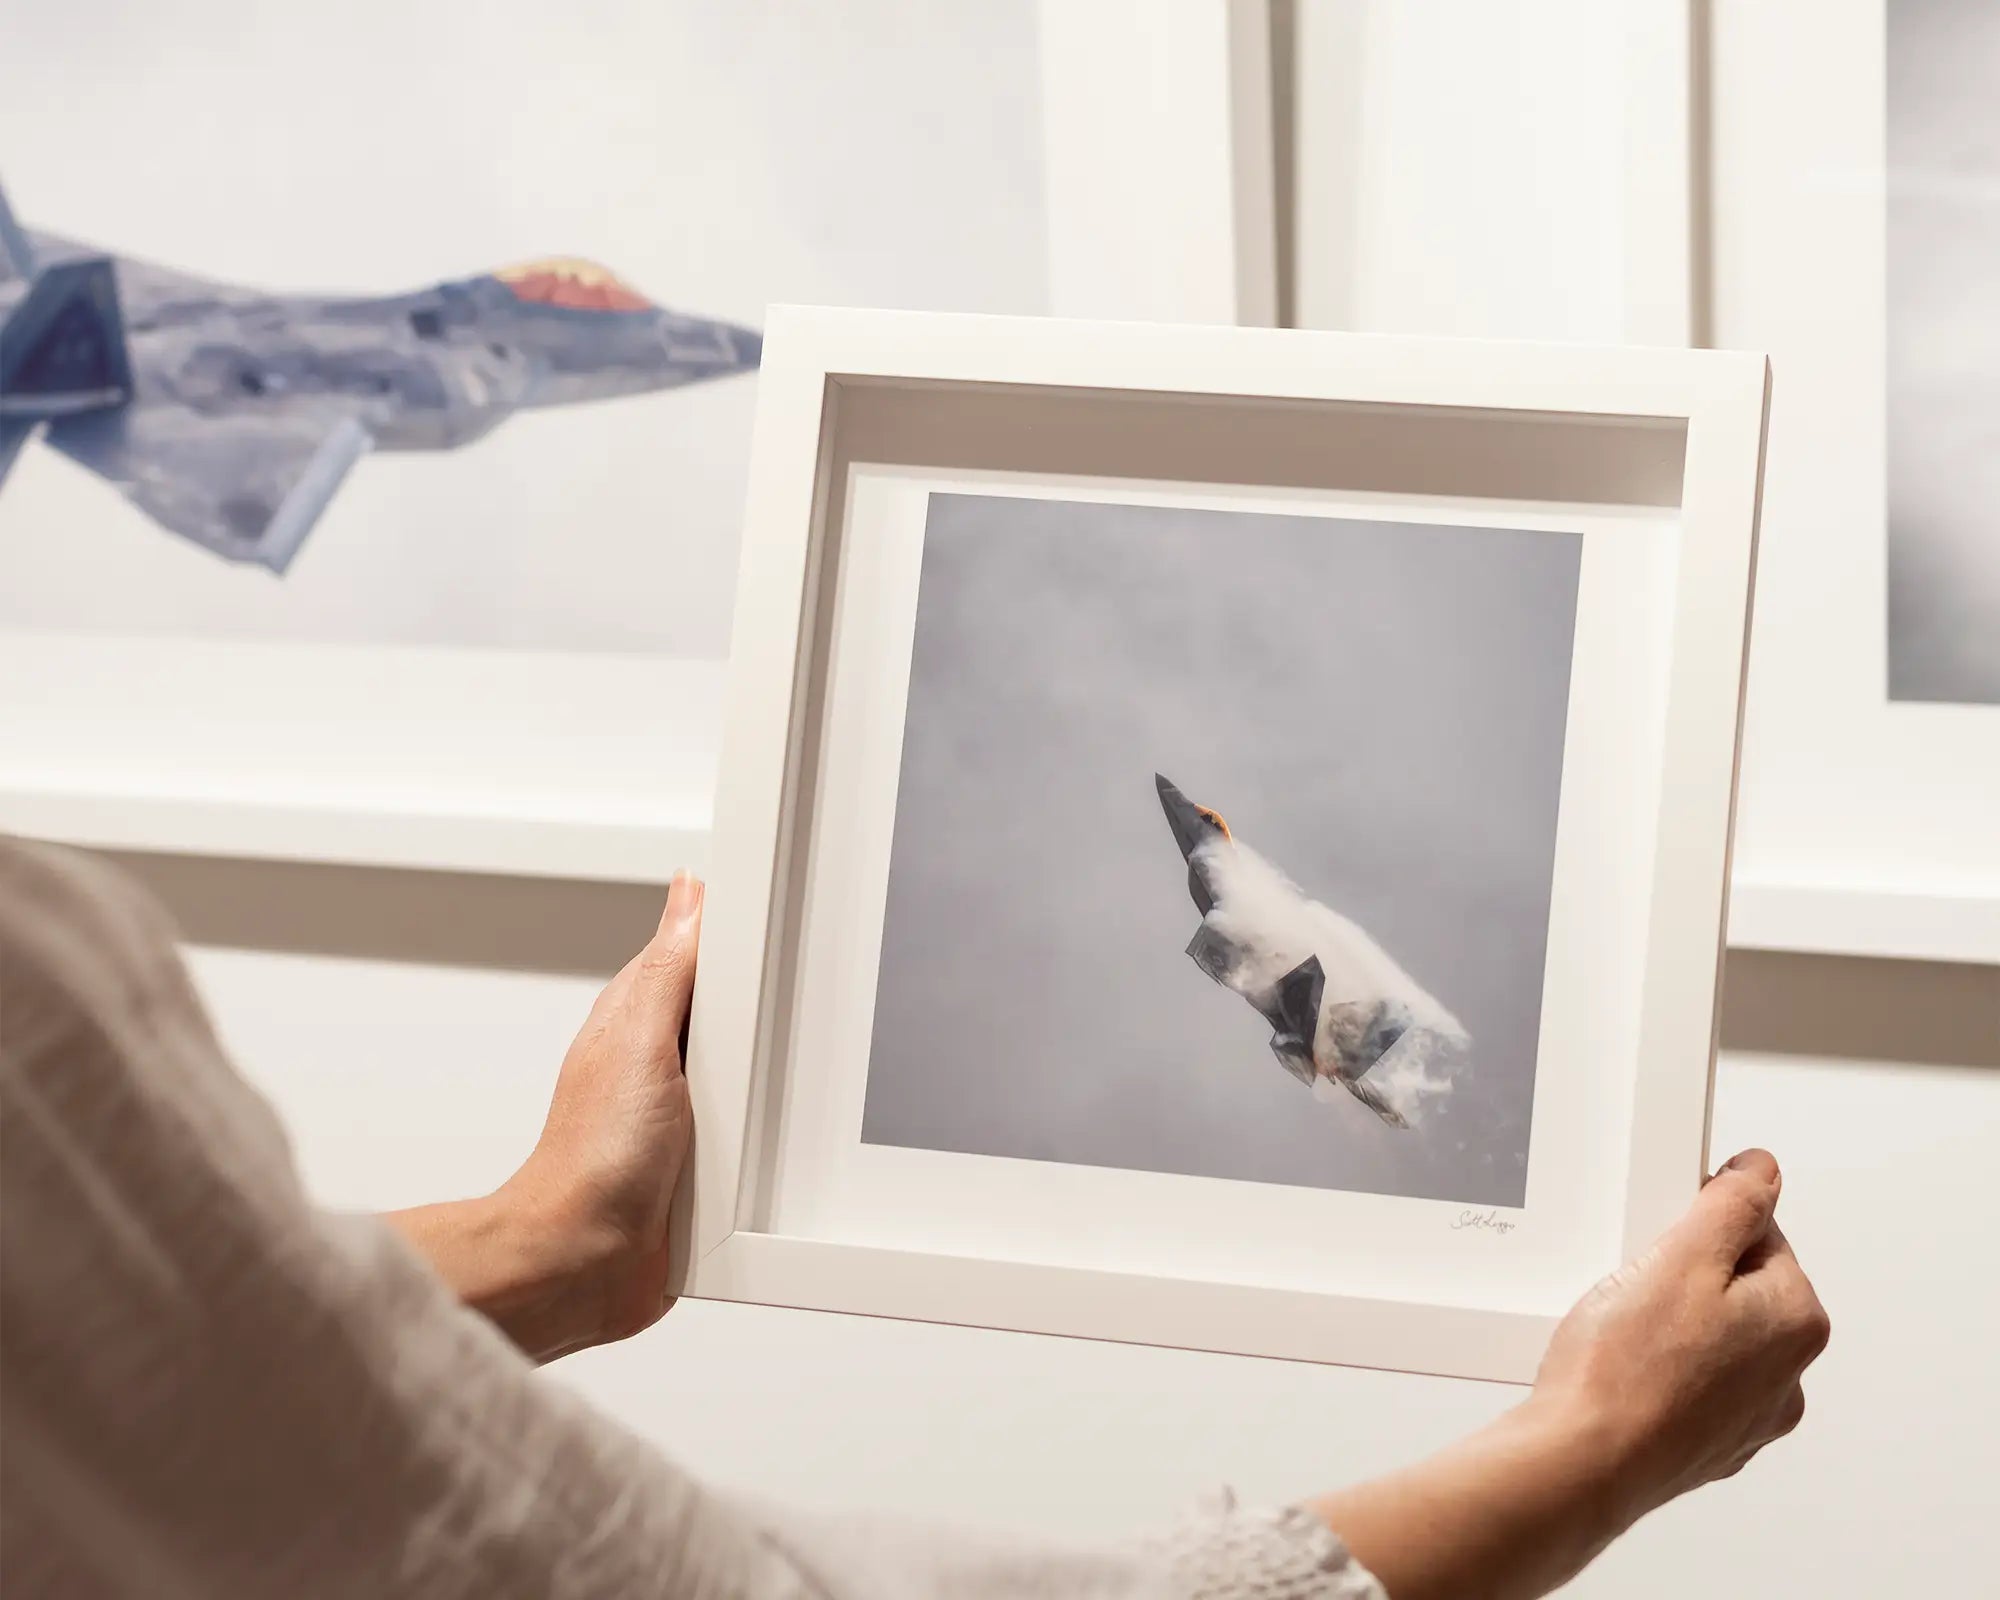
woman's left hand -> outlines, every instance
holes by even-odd
[[[398,1212],[389,1218],[429,1259],[464,1301],[491,1318],[530,1355],[545,1361],[580,1348],[628,1337],[655,1323],[672,1302],[667,1292],[669,1208],[691,1141],[692,1117],[680,1050],[696,966],[704,890],[698,878],[677,875],[656,933],[603,990],[563,1060],[543,1132],[522,1167],[490,1197]]]

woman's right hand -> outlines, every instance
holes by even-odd
[[[1542,1363],[1531,1403],[1592,1422],[1617,1470],[1625,1519],[1635,1519],[1680,1494],[1741,1469],[1763,1446],[1795,1429],[1804,1412],[1801,1375],[1829,1341],[1830,1320],[1774,1217],[1782,1176],[1770,1153],[1753,1149],[1734,1157],[1705,1185],[1687,1213],[1648,1253],[1595,1287],[1560,1323]]]
[[[1755,1149],[1734,1158],[1705,1185],[1684,1217],[1647,1254],[1591,1290],[1556,1328],[1530,1397],[1473,1436],[1403,1471],[1309,1503],[1396,1600],[1527,1600],[1557,1589],[1639,1518],[1678,1494],[1738,1470],[1767,1443],[1796,1427],[1804,1408],[1801,1374],[1827,1343],[1828,1317],[1775,1221],[1780,1172],[1769,1153]]]

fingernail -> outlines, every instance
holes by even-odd
[[[1749,1158],[1753,1152],[1743,1151],[1726,1160],[1721,1171],[1752,1171],[1753,1164]],[[1771,1173],[1767,1181],[1774,1190],[1782,1187],[1782,1172],[1773,1160],[1771,1167]]]

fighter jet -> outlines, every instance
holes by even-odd
[[[1186,952],[1214,982],[1244,998],[1272,1026],[1271,1049],[1284,1070],[1315,1091],[1342,1087],[1393,1128],[1408,1129],[1413,1108],[1447,1086],[1432,1070],[1460,1056],[1470,1040],[1456,1018],[1412,979],[1358,924],[1308,897],[1275,867],[1237,840],[1219,812],[1193,804],[1171,781],[1156,773],[1156,788],[1170,828],[1187,864],[1189,892],[1203,919]]]
[[[0,193],[0,485],[29,436],[41,429],[48,444],[110,483],[159,525],[223,557],[284,572],[348,472],[367,450],[450,450],[482,437],[516,411],[663,390],[755,369],[762,351],[756,331],[664,310],[594,263],[555,258],[385,297],[276,294],[219,284],[21,228]]]

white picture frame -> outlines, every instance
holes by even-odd
[[[676,1283],[689,1295],[1527,1382],[1557,1317],[1590,1282],[1648,1244],[1684,1207],[1704,1174],[1767,365],[1748,355],[781,308],[775,311],[758,422],[688,1072],[699,1130],[676,1247]],[[1473,1212],[1444,1203],[861,1145],[859,1115],[901,741],[896,672],[908,683],[914,580],[882,581],[911,497],[967,476],[997,492],[1205,496],[1251,508],[1411,506],[1433,520],[1575,528],[1622,579],[1580,598],[1568,726],[1619,731],[1566,755],[1534,1135],[1522,1208]],[[1299,1206],[1353,1206],[1400,1239],[1422,1241],[1410,1276],[1374,1257],[1330,1268]]]
[[[1711,7],[1705,53],[1708,163],[1698,274],[1705,282],[1708,341],[1769,351],[1776,373],[1761,588],[1753,646],[1732,945],[1879,958],[2000,963],[2000,705],[1892,703],[1887,681],[1887,333],[1886,108],[1888,8],[1884,0],[1836,0],[1823,6]],[[1813,29],[1812,51],[1794,49],[1800,25]]]
[[[613,881],[656,881],[705,859],[720,722],[721,661],[636,654],[280,641],[0,627],[0,828],[90,847]],[[1038,11],[1052,311],[1196,321],[1269,320],[1273,274],[1268,32],[1263,5],[1247,0],[1176,0],[1170,8],[1105,0],[1067,1]]]
[[[1071,317],[1270,326],[1277,322],[1277,238],[1270,0],[1040,0],[1040,20],[1054,312]]]

